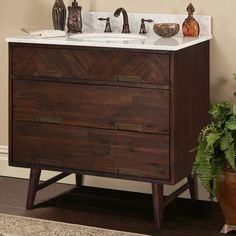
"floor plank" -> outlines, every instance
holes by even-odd
[[[85,187],[80,188],[79,190],[70,185],[60,184],[55,184],[39,192],[36,197],[36,202],[37,206],[32,210],[25,210],[28,180],[0,177],[0,184],[1,188],[0,195],[0,212],[4,213],[65,222],[105,228],[153,235],[164,236],[220,236],[219,232],[224,223],[222,215],[217,203],[198,201],[194,203],[186,199],[177,199],[166,208],[164,214],[164,226],[160,231],[156,232],[153,226],[152,200],[150,194],[132,193],[119,191]],[[228,235],[236,235],[235,231]]]

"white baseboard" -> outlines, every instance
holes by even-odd
[[[3,154],[8,154],[8,147],[3,145],[0,145],[0,155]]]
[[[147,183],[132,181],[121,180],[109,178],[97,177],[89,176],[85,176],[85,180],[84,184],[88,186],[101,187],[106,188],[123,190],[130,191],[147,193],[151,193],[151,185]],[[9,177],[22,178],[29,179],[29,169],[24,168],[8,167],[8,147],[0,145],[0,176],[5,176]],[[198,199],[203,200],[209,200],[208,194],[202,187],[198,182]],[[166,195],[170,194],[172,192],[186,182],[186,179],[174,186],[165,186],[164,190]],[[58,173],[51,171],[43,171],[42,173],[41,180],[45,180],[52,177]],[[59,182],[63,183],[70,184],[75,184],[75,180],[74,175],[71,175]],[[181,195],[180,197],[189,198],[189,194],[187,190],[186,192]]]

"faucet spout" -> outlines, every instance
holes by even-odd
[[[121,12],[122,12],[123,16],[123,26],[122,33],[130,33],[129,24],[127,11],[123,8],[119,8],[115,11],[114,15],[115,17],[119,17]]]

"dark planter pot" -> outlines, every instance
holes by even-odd
[[[223,172],[218,188],[217,193],[217,199],[219,203],[223,213],[225,221],[225,225],[222,230],[222,233],[228,233],[229,231],[236,230],[236,172]]]

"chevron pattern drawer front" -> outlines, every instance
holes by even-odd
[[[61,49],[49,47],[21,47],[17,46],[13,47],[12,54],[13,63],[12,72],[14,76],[22,76],[33,77],[36,79],[40,77],[45,77],[45,81],[49,77],[60,79],[65,78],[79,80],[102,81],[149,84],[169,85],[169,54],[156,54],[133,52],[90,49],[75,49],[65,48]]]

